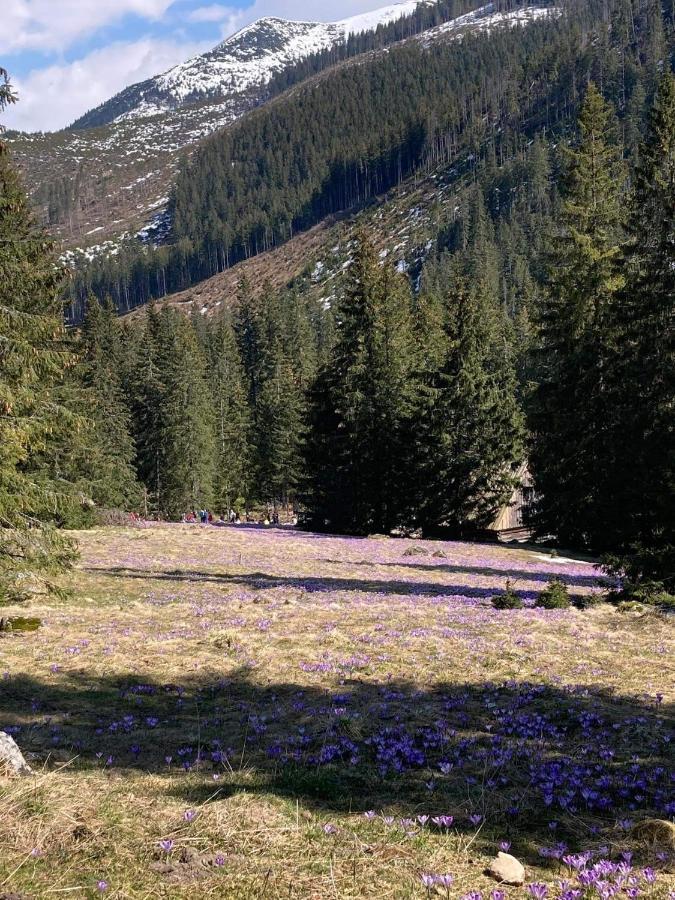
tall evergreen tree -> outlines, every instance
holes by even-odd
[[[374,248],[362,234],[336,317],[337,340],[330,363],[319,374],[312,390],[311,435],[308,456],[310,476],[310,505],[314,519],[319,525],[328,522],[332,529],[360,533],[375,531],[387,532],[401,524],[407,496],[409,426],[415,395],[413,341],[413,321],[409,288],[403,278],[390,268],[380,268]]]
[[[615,518],[618,533],[617,546],[624,550],[622,566],[632,582],[662,583],[675,594],[675,165],[675,77],[668,71],[662,77],[648,124],[646,137],[640,148],[629,221],[626,250],[627,282],[617,314],[619,341],[612,373],[614,381],[614,427],[612,434],[619,460],[614,475]]]
[[[83,382],[88,389],[88,409],[91,419],[91,441],[84,454],[80,454],[80,467],[86,471],[93,499],[100,506],[125,510],[137,510],[140,500],[140,493],[134,465],[135,449],[131,433],[131,417],[122,386],[123,357],[120,328],[116,313],[110,301],[101,305],[92,295],[81,333],[80,348],[80,374]]]
[[[209,335],[209,379],[212,392],[216,426],[216,440],[218,450],[214,490],[214,501],[216,508],[225,511],[248,499],[251,485],[251,455],[250,451],[251,423],[244,373],[234,331],[229,313],[222,313],[211,327]]]
[[[74,544],[50,527],[74,501],[73,486],[58,466],[58,458],[69,450],[81,423],[64,397],[66,375],[75,361],[64,331],[60,298],[61,278],[51,243],[34,222],[23,189],[5,148],[0,144],[0,596],[26,597],[38,578],[45,578],[72,562],[75,551]],[[5,73],[0,71],[0,112],[12,97]]]
[[[128,391],[132,416],[132,434],[136,448],[137,474],[145,489],[144,512],[159,514],[161,497],[163,489],[163,470],[164,450],[162,434],[162,413],[165,391],[160,355],[160,317],[152,305],[147,312],[143,328],[138,328],[139,334],[133,345],[128,340],[127,345],[130,351]]]
[[[215,419],[212,396],[209,389],[205,360],[201,354],[196,335],[190,322],[166,307],[160,314],[161,324],[158,351],[160,377],[163,388],[161,401],[159,431],[162,451],[159,502],[160,510],[170,518],[176,519],[187,510],[212,506],[214,498],[214,482],[217,451],[215,437]]]
[[[613,539],[607,524],[611,485],[607,482],[613,451],[609,428],[611,401],[606,372],[615,337],[612,324],[615,304],[623,283],[620,265],[622,211],[620,201],[625,175],[616,138],[613,112],[591,82],[579,114],[579,144],[569,155],[561,229],[551,237],[552,249],[546,290],[540,304],[537,356],[539,383],[532,403],[530,421],[532,435],[531,460],[538,499],[536,526],[541,535],[556,535],[562,544],[600,549]]]
[[[257,481],[259,499],[267,501],[280,501],[284,506],[294,500],[301,477],[303,464],[302,447],[305,407],[304,398],[293,371],[291,362],[281,349],[277,348],[268,374],[262,386],[259,399],[256,427]]]
[[[515,361],[510,338],[510,327],[490,280],[491,261],[494,251],[487,236],[482,246],[487,258],[481,267],[479,259],[481,243],[471,244],[467,260],[458,255],[441,260],[439,267],[446,315],[443,325],[444,350],[421,424],[422,452],[420,459],[421,483],[419,521],[425,531],[431,533],[443,529],[455,534],[465,533],[487,527],[500,507],[508,500],[516,482],[514,473],[523,456],[523,421],[516,397]],[[479,208],[474,225],[479,225],[482,214]]]

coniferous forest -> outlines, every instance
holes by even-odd
[[[113,65],[139,73],[141,47],[178,47],[261,7],[187,0],[98,2],[0,3],[0,47],[24,46],[12,77],[0,67],[0,900],[50,900],[55,897],[336,900],[675,900],[672,641],[675,600],[675,10],[672,0],[565,0],[547,12],[505,0],[439,0],[392,24],[397,5],[370,11],[379,0],[334,1],[326,15],[366,10],[365,21],[390,23],[340,41],[362,16],[330,24],[263,18],[215,48],[121,93],[55,135],[6,133],[1,125],[15,101],[37,110],[35,84],[73,85],[72,112],[98,95],[81,74]],[[269,65],[282,70],[259,90],[244,77]],[[72,205],[79,221],[68,239],[56,220]],[[292,66],[305,47],[330,46]],[[463,32],[452,18],[473,11]]]
[[[600,555],[642,595],[675,590],[673,401],[675,281],[675,80],[672,73],[673,11],[648,2],[622,2],[577,4],[558,19],[426,50],[405,45],[365,61],[345,60],[328,78],[319,59],[311,89],[301,84],[209,140],[178,176],[172,201],[173,245],[90,267],[74,282],[82,315],[77,327],[63,328],[65,296],[48,239],[36,226],[6,149],[0,157],[0,291],[2,295],[2,429],[0,574],[5,591],[38,570],[66,564],[74,551],[57,526],[86,524],[108,509],[174,520],[200,507],[223,513],[292,506],[312,529],[354,534],[481,535],[510,498],[526,460],[535,483],[530,525],[540,538]],[[355,238],[335,304],[320,304],[296,289],[252,291],[244,279],[216,316],[187,315],[166,303],[120,319],[118,309],[154,299],[159,283],[175,290],[276,244],[334,212],[358,208],[407,177],[453,160],[461,171],[458,213],[414,278],[383,262],[365,229]],[[2,104],[14,99],[5,83]]]

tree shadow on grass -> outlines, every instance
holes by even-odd
[[[617,821],[651,815],[668,819],[674,812],[668,771],[673,708],[609,693],[591,685],[568,689],[529,683],[434,684],[423,690],[408,681],[368,682],[347,676],[336,667],[329,684],[310,686],[292,683],[258,684],[250,670],[242,668],[221,678],[191,676],[170,684],[70,673],[44,681],[27,674],[5,679],[0,696],[0,729],[9,730],[38,767],[71,761],[73,770],[139,771],[168,776],[166,790],[192,806],[244,792],[279,795],[325,815],[383,810],[411,819],[420,814],[455,816],[454,828],[474,832],[485,824],[486,834],[516,836],[524,853],[530,840],[562,841],[572,847],[593,834],[617,836]],[[560,823],[554,834],[548,827],[552,820]]]
[[[564,572],[550,573],[524,569],[458,565],[450,563],[421,562],[417,563],[399,562],[379,562],[361,561],[354,563],[343,560],[328,559],[319,561],[332,564],[379,568],[385,567],[410,569],[422,572],[428,571],[452,574],[478,575],[484,577],[522,580],[547,583],[555,577],[565,582],[568,586],[581,587],[597,587],[602,580],[601,576],[572,575]]]
[[[262,572],[241,574],[217,573],[205,571],[177,569],[169,571],[158,571],[125,567],[88,567],[84,570],[92,574],[123,578],[180,582],[205,582],[225,585],[229,584],[256,590],[265,590],[281,587],[290,587],[309,592],[354,592],[400,595],[418,594],[428,596],[464,596],[470,598],[491,598],[499,588],[454,584],[410,581],[306,576],[279,576]]]

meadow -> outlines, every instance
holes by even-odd
[[[280,529],[165,525],[80,533],[81,560],[67,580],[72,596],[3,610],[1,614],[38,616],[39,630],[0,635],[0,729],[12,734],[37,773],[33,777],[0,780],[0,898],[84,897],[145,898],[426,898],[570,900],[675,896],[673,837],[645,833],[642,819],[675,817],[672,743],[674,667],[672,619],[652,609],[622,609],[604,602],[594,564],[519,548],[479,544],[329,537]],[[523,887],[502,887],[484,873],[499,849],[515,855],[527,868]],[[556,574],[566,582],[577,605],[561,611],[533,608],[538,595]],[[495,610],[490,599],[503,590],[508,579],[525,603],[525,609]]]

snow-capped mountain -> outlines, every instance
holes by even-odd
[[[81,118],[72,127],[78,129],[92,127],[135,118],[152,116],[203,100],[231,98],[267,84],[274,75],[315,53],[328,49],[344,41],[351,35],[375,30],[378,26],[388,24],[411,14],[421,5],[428,5],[432,0],[407,0],[333,23],[300,22],[271,17],[260,19],[219,44],[212,50],[178,65],[163,74],[127,88],[113,98]]]
[[[192,153],[208,135],[227,127],[270,99],[269,79],[322,48],[335,46],[349,35],[363,33],[410,15],[422,5],[434,6],[434,0],[408,0],[363,15],[328,24],[289,22],[279,19],[261,19],[211,50],[143,83],[129,87],[70,128],[55,133],[9,134],[7,138],[14,156],[24,172],[28,189],[40,216],[75,266],[95,258],[115,255],[125,242],[162,243],[168,231],[167,203],[182,159]],[[498,13],[492,3],[471,9],[476,0],[466,0],[467,13],[413,33],[408,39],[426,48],[439,43],[461,41],[465,35],[527,25],[542,17],[560,15],[559,7],[526,6]],[[359,65],[369,54],[354,57],[348,64]]]

